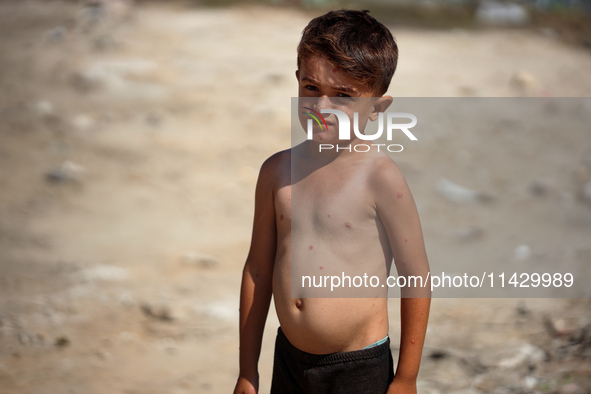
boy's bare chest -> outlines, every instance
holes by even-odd
[[[367,186],[366,174],[361,170],[342,169],[329,171],[316,171],[278,190],[275,198],[276,214],[282,221],[287,219],[285,224],[289,223],[291,231],[302,231],[313,230],[345,232],[360,228],[368,225],[375,225],[375,218],[376,214],[371,193]]]

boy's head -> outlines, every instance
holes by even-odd
[[[322,56],[332,65],[342,70],[349,78],[365,88],[374,96],[381,96],[386,93],[397,65],[398,55],[398,50],[395,40],[388,29],[365,11],[347,10],[329,12],[312,20],[304,30],[298,49],[297,65],[299,70],[303,63],[315,56]]]

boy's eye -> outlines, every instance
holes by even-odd
[[[318,88],[312,85],[307,85],[306,84],[305,89],[312,91],[317,91],[318,89]]]
[[[352,97],[348,94],[344,93],[339,93],[338,92],[337,97],[344,98],[350,98]]]

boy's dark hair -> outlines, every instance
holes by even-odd
[[[382,24],[367,13],[370,11],[342,10],[329,12],[312,20],[303,31],[302,37],[297,49],[298,53],[297,64],[299,69],[302,62],[314,55],[324,56],[333,66],[342,68],[345,73],[380,96],[386,93],[397,65],[398,57],[398,49],[395,41],[390,31]]]

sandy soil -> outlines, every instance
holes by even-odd
[[[226,393],[232,390],[238,370],[237,310],[240,273],[250,239],[254,186],[259,166],[267,156],[290,145],[290,97],[295,94],[295,50],[301,30],[313,14],[282,8],[203,9],[175,4],[109,8],[105,15],[74,3],[30,1],[0,2],[0,301],[0,393]],[[514,119],[458,130],[440,127],[398,159],[418,202],[432,268],[439,271],[475,261],[514,272],[539,267],[554,273],[564,264],[576,268],[583,282],[591,259],[591,205],[585,201],[584,187],[591,178],[591,140],[588,129],[589,101],[558,102],[542,108],[575,120],[568,129],[550,122],[516,130]],[[434,299],[419,388],[420,393],[591,393],[591,304],[588,299],[509,299]],[[400,66],[389,91],[395,97],[439,97],[588,96],[591,86],[591,52],[529,30],[417,30],[391,26],[401,48]],[[437,186],[442,177],[492,197],[492,202],[450,203]],[[270,312],[260,364],[261,392],[268,392],[277,318]],[[391,300],[391,337],[398,337],[397,301]]]

